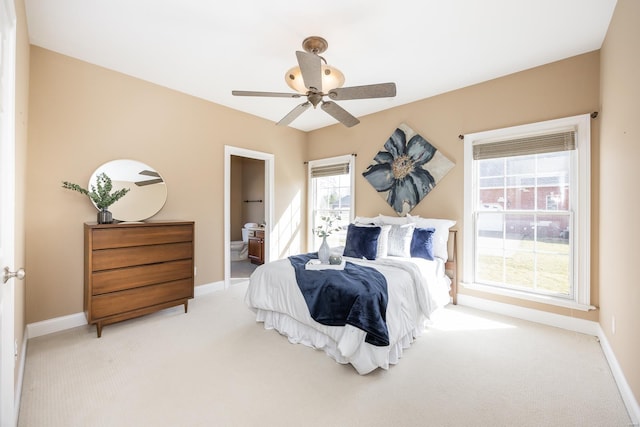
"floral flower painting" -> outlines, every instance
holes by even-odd
[[[376,190],[400,216],[404,216],[412,210],[437,184],[453,167],[454,163],[447,158],[431,144],[403,122],[393,133],[385,143],[382,150],[378,152],[368,167],[362,174]]]

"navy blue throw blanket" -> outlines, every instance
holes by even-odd
[[[355,264],[347,261],[344,270],[325,269],[321,270],[305,270],[305,264],[311,259],[316,258],[315,253],[290,256],[289,260],[294,268],[298,285],[301,290],[313,319],[322,324],[330,326],[343,326],[348,324],[367,332],[365,342],[377,346],[389,346],[389,337],[386,321],[386,312],[388,297],[386,279],[381,273],[372,268]]]

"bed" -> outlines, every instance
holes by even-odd
[[[339,363],[352,365],[360,375],[367,374],[379,368],[388,369],[390,365],[398,363],[404,352],[422,333],[433,313],[451,302],[455,303],[456,283],[455,231],[450,230],[455,221],[408,216],[401,218],[380,215],[372,218],[357,217],[349,226],[345,248],[333,248],[333,253],[341,253],[343,262],[339,265],[317,265],[317,253],[302,254],[261,265],[251,275],[244,302],[256,313],[256,320],[263,323],[266,329],[275,329],[292,343],[300,343],[322,351]],[[379,286],[381,295],[368,290],[365,295],[357,295],[343,305],[337,297],[348,299],[343,290],[333,291],[338,282],[349,283],[349,280],[360,280],[359,284],[367,286],[379,279],[385,284]],[[348,307],[345,319],[335,319],[324,314],[333,303]],[[377,312],[375,317],[370,313],[364,313],[363,307]],[[332,292],[327,302],[316,298],[324,297]],[[303,285],[298,282],[309,279],[313,281]],[[348,274],[354,274],[356,279],[348,278]]]

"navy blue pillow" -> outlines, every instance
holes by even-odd
[[[415,228],[412,238],[410,252],[412,257],[418,257],[430,260],[434,260],[433,239],[433,235],[435,232],[435,228]]]
[[[377,245],[379,237],[381,231],[381,227],[373,227],[369,226],[363,227],[359,227],[353,224],[349,224],[347,232],[345,247],[343,254],[344,256],[358,258],[360,259],[365,258],[369,260],[375,260],[377,255]]]

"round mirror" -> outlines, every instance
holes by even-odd
[[[108,162],[98,167],[91,177],[89,183],[89,189],[96,186],[98,174],[104,173],[112,180],[112,191],[128,188],[129,192],[107,209],[112,213],[114,220],[132,222],[146,220],[159,212],[166,202],[167,192],[166,184],[160,174],[149,166],[139,161],[123,159]]]

